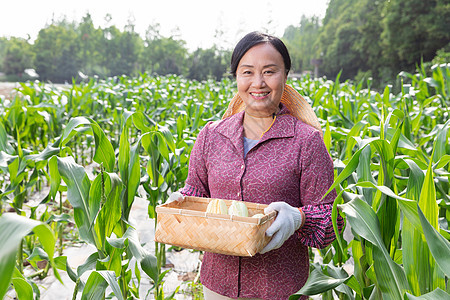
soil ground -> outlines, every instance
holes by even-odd
[[[10,82],[0,82],[0,97],[5,96],[3,97],[10,98],[14,95],[14,89],[20,86],[18,83]]]

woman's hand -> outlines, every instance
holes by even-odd
[[[297,230],[299,229],[302,223],[302,215],[299,209],[291,206],[285,202],[274,202],[264,209],[265,214],[269,213],[272,211],[277,211],[278,213],[276,218],[272,225],[267,229],[265,234],[268,236],[272,236],[271,240],[260,253],[263,254],[274,249],[281,247],[286,240]]]
[[[184,196],[179,192],[175,192],[171,194],[170,193],[169,199],[165,202],[168,203],[175,201],[180,202],[184,201]]]

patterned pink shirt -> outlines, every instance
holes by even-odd
[[[200,279],[203,285],[219,294],[233,298],[286,299],[301,288],[307,280],[309,273],[308,246],[322,248],[331,243],[335,238],[331,218],[332,204],[336,196],[335,190],[321,201],[322,197],[334,181],[333,164],[319,131],[288,114],[287,108],[282,105],[273,126],[265,133],[256,146],[251,149],[245,158],[243,147],[243,111],[224,120],[208,123],[199,134],[190,156],[189,172],[185,187],[179,191],[186,195],[208,197],[255,202],[266,204],[277,201],[284,201],[295,207],[301,207],[305,215],[305,224],[278,249],[250,257],[239,257],[206,252],[203,259],[200,275]],[[340,218],[338,223],[341,230],[344,221]]]

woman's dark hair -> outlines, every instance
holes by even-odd
[[[240,61],[247,51],[251,48],[259,44],[268,43],[272,45],[281,55],[283,59],[287,75],[291,67],[291,61],[290,56],[287,49],[285,45],[279,38],[263,33],[255,31],[247,34],[238,42],[232,54],[231,61],[231,73],[235,78],[238,65]]]

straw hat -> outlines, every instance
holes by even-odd
[[[282,95],[281,102],[286,106],[290,113],[290,114],[303,122],[312,126],[317,129],[322,133],[322,129],[317,117],[309,103],[293,88],[289,85],[285,85],[284,91]],[[230,102],[227,109],[222,118],[223,119],[233,115],[242,111],[246,107],[241,97],[237,93]]]

